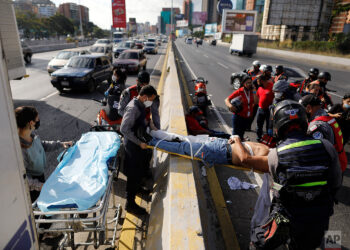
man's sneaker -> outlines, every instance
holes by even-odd
[[[148,214],[146,210],[138,205],[134,202],[127,202],[126,207],[126,211],[128,211],[130,213],[137,215],[146,215]]]

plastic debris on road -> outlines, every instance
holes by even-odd
[[[250,189],[258,187],[258,185],[245,182],[240,181],[238,178],[234,177],[230,177],[227,181],[228,184],[231,190],[240,190],[245,189],[243,190]]]

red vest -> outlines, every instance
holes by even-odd
[[[128,88],[129,90],[130,98],[129,102],[130,101],[135,97],[137,97],[139,93],[138,94],[137,85],[133,85]],[[151,108],[149,107],[150,108],[146,108],[146,120],[149,121],[150,121],[151,113]]]
[[[342,172],[344,172],[347,166],[347,158],[346,154],[344,150],[343,139],[342,132],[338,124],[335,119],[329,116],[320,116],[313,120],[316,121],[320,121],[327,122],[332,128],[334,135],[335,139],[335,143],[334,146],[337,152],[338,152],[338,156],[340,163]]]

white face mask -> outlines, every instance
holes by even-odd
[[[154,101],[150,101],[148,100],[144,102],[145,107],[147,108],[151,106],[153,102]]]
[[[116,81],[117,79],[117,78],[114,74],[112,77],[112,81]]]

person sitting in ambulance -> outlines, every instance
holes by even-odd
[[[38,112],[33,106],[22,106],[15,109],[15,114],[22,153],[28,181],[30,193],[30,196],[32,203],[39,197],[41,189],[45,181],[44,171],[47,167],[47,162],[45,152],[70,147],[74,143],[71,141],[64,142],[58,141],[47,141],[41,140],[39,136],[34,132],[40,127],[40,121]]]

